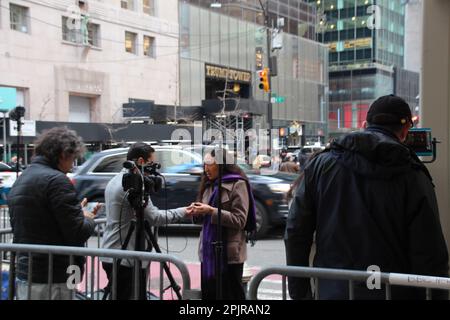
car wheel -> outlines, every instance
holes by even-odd
[[[255,201],[256,213],[256,238],[259,239],[263,238],[266,235],[270,228],[269,221],[268,213],[263,204],[258,201]]]

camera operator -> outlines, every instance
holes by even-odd
[[[102,247],[108,249],[121,249],[124,243],[133,219],[135,218],[135,211],[128,200],[122,184],[124,176],[129,171],[125,168],[121,173],[112,179],[108,184],[105,190],[105,201],[107,221],[102,241]],[[152,204],[150,197],[147,205],[144,209],[144,219],[152,226],[158,226],[179,221],[186,213],[187,208],[180,208],[169,210],[160,210]],[[123,259],[117,269],[117,300],[129,300],[133,298],[133,287],[134,261],[130,261]],[[130,148],[127,155],[127,160],[134,162],[135,166],[131,170],[135,173],[140,175],[139,168],[153,164],[155,159],[154,150],[152,147],[144,143],[135,143]],[[102,258],[102,264],[109,281],[108,286],[105,290],[109,293],[112,283],[113,263],[112,259]],[[139,277],[141,293],[141,297],[145,297],[146,281],[146,271],[148,264],[142,262],[142,268]],[[135,234],[136,230],[134,230],[126,249],[126,250],[135,250]]]
[[[100,206],[95,207],[92,213],[85,210],[86,200],[79,204],[74,187],[66,175],[73,167],[74,160],[83,154],[85,149],[81,140],[74,131],[59,126],[43,133],[35,143],[35,155],[31,164],[19,177],[14,184],[8,196],[8,203],[14,237],[14,243],[44,245],[73,246],[83,246],[86,240],[93,234],[95,225],[93,219]],[[34,254],[31,282],[28,278],[28,268],[29,258],[27,253],[19,253],[17,267],[17,299],[27,299],[28,285],[32,285],[30,299],[35,300],[43,300],[49,298],[48,276],[49,272],[49,259],[47,254]],[[67,256],[56,255],[54,259],[51,291],[50,298],[54,300],[67,300],[73,298],[72,291],[66,286],[67,276],[66,272],[71,260]],[[81,269],[84,262],[83,257],[76,257],[76,263]]]

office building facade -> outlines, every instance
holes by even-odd
[[[228,14],[223,13],[221,8],[212,8],[205,5],[205,1],[200,5],[194,1],[181,1],[180,6],[180,98],[181,108],[201,106],[206,118],[212,118],[223,110],[227,111],[232,122],[227,126],[232,128],[257,129],[268,128],[268,95],[258,87],[260,81],[257,71],[267,66],[267,48],[265,27],[260,24]],[[304,144],[308,141],[325,141],[327,130],[328,101],[327,97],[328,83],[328,51],[327,47],[312,40],[282,31],[279,36],[281,46],[271,54],[277,58],[277,75],[272,78],[272,102],[273,127],[280,129],[282,143],[294,145]]]
[[[407,100],[414,112],[417,103],[416,98],[419,93],[419,78],[417,73],[413,73],[404,69],[405,53],[405,2],[398,0],[322,0],[310,2],[315,4],[318,16],[317,23],[317,40],[328,45],[330,50],[329,57],[329,70],[330,98],[329,121],[330,131],[337,134],[351,130],[361,128],[370,105],[378,96],[389,94],[398,94]]]
[[[165,105],[172,106],[178,104],[178,74],[175,67],[178,62],[178,5],[176,0],[118,0],[108,1],[50,0],[42,1],[2,0],[0,10],[0,87],[17,88],[17,103],[26,106],[26,120],[96,123],[112,123],[123,122],[128,110],[123,106],[133,101],[148,102],[144,110],[149,119],[149,105]]]

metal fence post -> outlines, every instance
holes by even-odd
[[[48,298],[50,301],[52,294],[53,274],[53,254],[51,253],[49,253],[49,260],[48,277]]]

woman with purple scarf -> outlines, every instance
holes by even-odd
[[[221,198],[222,208],[221,212],[223,249],[222,264],[222,300],[245,300],[245,295],[242,283],[243,265],[247,258],[247,234],[256,231],[254,198],[246,175],[237,165],[227,162],[226,151],[218,152],[223,154],[222,161],[216,161],[216,150],[213,150],[205,155],[204,162],[204,173],[202,177],[198,201],[192,204],[187,210],[187,214],[193,216],[195,222],[203,224],[199,246],[199,255],[201,263],[201,276],[202,300],[216,300],[216,282],[217,278],[215,266],[216,261],[214,244],[217,240],[217,225],[218,181],[220,164],[223,168]]]

